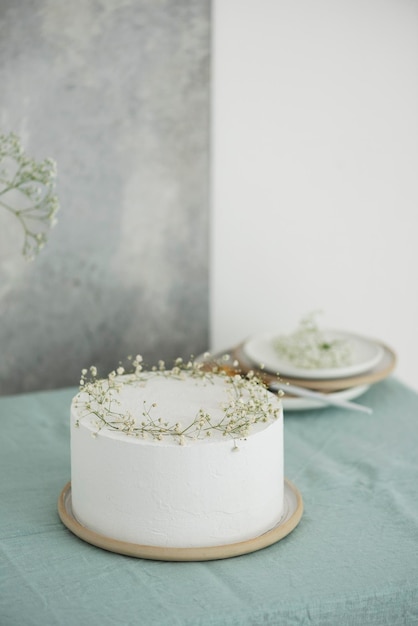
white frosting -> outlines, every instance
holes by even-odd
[[[216,431],[211,436],[196,440],[188,439],[181,446],[177,437],[169,436],[160,441],[148,437],[144,439],[105,428],[98,431],[94,416],[85,414],[77,402],[84,394],[76,396],[71,409],[71,475],[73,512],[80,523],[90,529],[111,538],[143,545],[174,547],[202,547],[228,544],[253,538],[273,528],[281,519],[283,506],[283,418],[279,398],[267,392],[269,403],[279,410],[277,419],[252,425],[248,435],[237,440]],[[145,382],[124,386],[120,394],[121,408],[129,408],[141,423],[144,399],[147,408],[156,403],[152,414],[171,424],[181,423],[183,427],[193,422],[200,408],[221,420],[228,391],[224,379],[216,377],[209,382],[185,375],[183,380],[155,375]]]

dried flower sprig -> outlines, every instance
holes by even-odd
[[[236,439],[245,438],[254,424],[271,421],[278,418],[280,414],[280,405],[276,402],[272,402],[270,393],[262,382],[251,371],[245,378],[238,373],[231,374],[220,366],[213,364],[209,367],[203,362],[176,360],[172,368],[167,370],[162,360],[148,371],[143,370],[142,359],[140,355],[127,358],[131,363],[130,372],[122,364],[103,379],[97,378],[97,370],[94,366],[83,370],[80,382],[80,392],[75,401],[76,408],[80,411],[81,417],[92,416],[96,429],[94,436],[104,427],[127,435],[160,441],[172,436],[180,445],[184,445],[187,439],[197,440],[212,436],[215,431],[234,440],[234,450],[238,449]],[[144,403],[139,420],[130,410],[121,410],[120,392],[126,385],[143,387],[152,376],[160,376],[182,379],[189,377],[199,379],[206,384],[214,384],[215,377],[222,377],[226,386],[226,401],[221,405],[222,415],[215,418],[202,408],[198,410],[196,415],[190,423],[185,425],[178,423],[172,424],[155,415],[157,406],[155,402],[148,405]],[[80,424],[78,419],[75,426]]]
[[[308,369],[335,368],[351,364],[352,360],[352,349],[349,341],[341,338],[334,338],[325,331],[319,328],[316,318],[319,312],[312,312],[301,320],[297,329],[292,334],[280,336],[273,340],[273,345],[277,353],[299,368]]]
[[[48,231],[56,224],[56,215],[59,208],[58,198],[55,193],[56,165],[52,159],[48,159],[38,162],[27,155],[24,151],[17,134],[11,133],[7,135],[0,133],[0,206],[14,215],[20,223],[24,233],[24,240],[22,252],[26,260],[32,260],[44,246],[47,240]]]

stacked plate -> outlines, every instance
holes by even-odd
[[[278,335],[269,334],[254,336],[228,351],[229,358],[223,362],[238,369],[244,374],[251,370],[262,377],[264,381],[274,389],[278,375],[283,383],[324,394],[330,399],[351,400],[360,396],[373,384],[387,377],[393,370],[396,364],[396,356],[391,348],[379,341],[347,332],[330,330],[327,336],[349,342],[351,353],[350,365],[315,369],[304,369],[298,367],[279,355],[273,344]],[[286,411],[322,408],[326,403],[315,399],[290,394],[285,391],[283,402]],[[213,358],[218,359],[219,354]]]

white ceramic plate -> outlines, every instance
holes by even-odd
[[[285,377],[313,379],[334,379],[361,374],[373,368],[382,359],[384,352],[383,347],[374,341],[347,332],[330,330],[328,335],[333,339],[342,339],[350,342],[353,357],[350,365],[332,368],[310,369],[299,368],[292,363],[280,356],[273,346],[273,342],[277,337],[279,333],[262,335],[252,337],[245,342],[243,348],[245,354],[256,367],[264,366],[265,370]]]
[[[318,400],[309,398],[295,397],[285,397],[282,398],[284,414],[290,411],[298,411],[318,409],[324,408],[327,406],[331,406]],[[330,398],[335,398],[347,400],[352,400],[362,395],[369,389],[370,385],[360,385],[333,393],[327,394]],[[333,406],[334,410],[339,407]]]

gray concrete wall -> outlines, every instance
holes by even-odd
[[[208,212],[210,35],[210,1],[176,0],[37,0],[0,0],[0,133],[17,132],[27,152],[36,158],[53,157],[58,165],[57,188],[61,209],[47,245],[33,263],[24,263],[19,252],[23,237],[15,220],[0,209],[0,394],[77,385],[81,368],[94,363],[105,374],[128,354],[140,352],[148,362],[200,353],[208,346]]]

